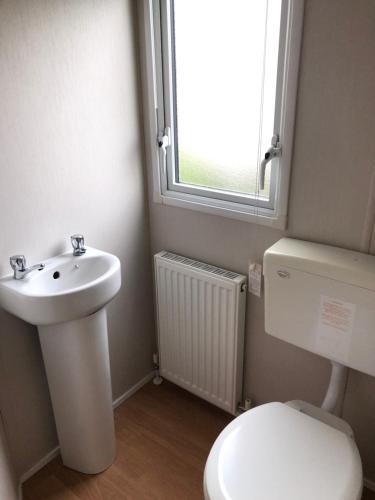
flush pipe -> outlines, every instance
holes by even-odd
[[[321,407],[325,410],[338,416],[341,416],[345,393],[349,370],[348,368],[331,360],[332,368],[331,377],[328,389],[324,400]],[[359,250],[364,253],[370,254],[371,250],[371,243],[375,235],[375,165],[374,165],[370,181],[367,205],[360,246]]]
[[[349,370],[348,367],[334,361],[331,361],[332,368],[331,371],[331,375],[329,385],[323,402],[321,408],[324,410],[337,416],[341,416]]]

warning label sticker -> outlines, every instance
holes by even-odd
[[[317,346],[319,350],[327,356],[331,355],[336,358],[346,359],[349,353],[351,336],[352,336],[356,306],[354,304],[337,299],[322,295],[320,299],[317,338]]]

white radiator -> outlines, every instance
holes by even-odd
[[[246,277],[241,275],[168,252],[163,251],[155,255],[155,268],[160,372],[162,376],[227,411],[235,415],[242,392],[244,331],[246,292]]]

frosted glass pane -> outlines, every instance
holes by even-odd
[[[176,176],[179,182],[252,195],[257,193],[258,168],[265,151],[269,146],[273,132],[278,54],[281,0],[188,0],[174,0],[175,25],[176,95],[179,170]],[[260,194],[267,197],[269,190],[269,167],[265,191]]]

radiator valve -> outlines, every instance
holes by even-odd
[[[238,405],[238,411],[242,413],[247,411],[251,409],[252,405],[252,401],[250,398],[246,398],[243,402],[244,403],[240,402]]]

